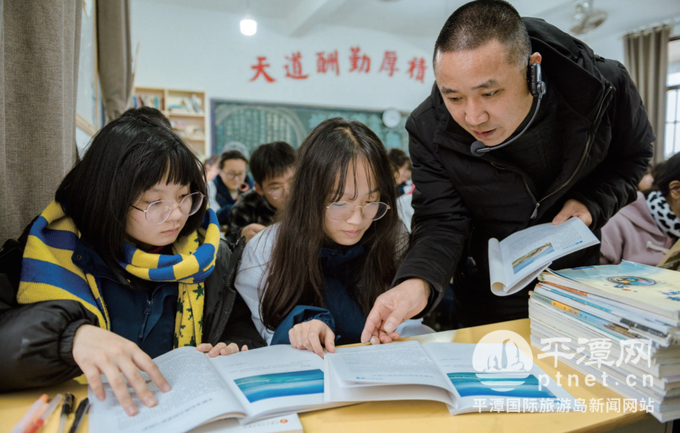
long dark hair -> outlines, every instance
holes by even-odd
[[[397,211],[394,179],[387,153],[379,138],[364,124],[339,118],[333,118],[320,123],[303,142],[298,152],[298,163],[285,209],[279,217],[279,226],[267,271],[260,301],[262,322],[269,329],[275,329],[294,307],[302,301],[306,304],[323,306],[323,279],[319,250],[328,239],[324,231],[324,219],[327,205],[342,198],[347,180],[348,168],[352,165],[356,174],[357,162],[361,158],[365,163],[370,189],[379,191],[381,201],[387,203],[391,208],[383,218],[372,223],[360,241],[365,250],[356,293],[352,294],[366,315],[377,297],[389,288],[399,263],[400,224]]]
[[[125,115],[104,126],[94,137],[82,160],[75,165],[62,181],[54,197],[62,206],[65,213],[73,219],[81,234],[100,255],[120,261],[124,260],[124,244],[126,233],[126,216],[130,208],[143,193],[166,178],[167,182],[190,186],[191,191],[206,194],[205,175],[203,165],[180,138],[162,122],[141,113],[132,112]],[[189,217],[180,234],[182,236],[192,232],[200,226],[206,210],[206,200],[203,200],[201,208],[197,213]]]

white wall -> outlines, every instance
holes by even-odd
[[[239,30],[240,17],[223,12],[189,7],[168,5],[147,0],[134,0],[131,11],[131,30],[133,47],[141,40],[140,58],[135,85],[152,86],[205,91],[209,98],[216,98],[384,110],[391,107],[410,112],[429,94],[434,78],[431,66],[431,52],[422,48],[424,42],[416,38],[409,40],[378,32],[339,27],[327,27],[313,30],[303,37],[293,38],[282,35],[283,23],[276,20],[259,20],[257,35],[250,37],[243,36]],[[318,74],[316,70],[317,52],[338,50],[340,74]],[[369,74],[349,73],[350,47],[358,46],[372,58]],[[285,77],[286,56],[298,51],[302,54],[303,73],[310,75],[307,80],[295,80]],[[271,66],[268,70],[277,81],[270,84],[261,78],[253,82],[249,81],[255,73],[250,67],[257,63],[256,56],[265,56]],[[424,83],[410,79],[406,73],[408,68],[407,62],[414,57],[424,57],[427,67]],[[385,72],[378,72],[385,50],[396,51],[398,72],[389,78]]]

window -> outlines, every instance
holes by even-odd
[[[667,108],[666,113],[664,155],[667,158],[676,153],[680,152],[680,36],[670,38],[668,51],[667,96]]]

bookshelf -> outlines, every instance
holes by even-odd
[[[206,105],[205,92],[188,90],[181,90],[165,88],[145,87],[135,87],[133,94],[133,106],[137,108],[143,106],[150,106],[158,109],[169,118],[173,129],[199,156],[205,156],[210,149],[207,142]]]

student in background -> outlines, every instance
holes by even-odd
[[[220,158],[218,155],[212,155],[211,157],[207,158],[204,164],[205,167],[206,177],[207,197],[206,198],[211,209],[217,212],[220,207],[217,201],[216,196],[216,186],[214,182],[215,177],[219,174],[220,170],[219,162]]]
[[[248,160],[239,150],[231,150],[221,154],[219,165],[219,175],[215,177],[213,181],[216,187],[216,199],[220,207],[217,211],[218,220],[220,224],[228,224],[231,210],[241,194],[253,187],[247,181],[247,168]]]
[[[389,288],[406,246],[407,235],[395,213],[396,198],[393,176],[387,152],[377,136],[366,126],[358,122],[334,118],[320,123],[305,140],[299,150],[298,161],[287,204],[278,222],[260,232],[247,244],[235,284],[251,310],[255,324],[270,344],[292,344],[294,348],[311,350],[322,356],[322,345],[333,353],[335,344],[358,343],[367,313],[377,296]]]
[[[100,373],[106,376],[116,396],[128,415],[135,415],[137,410],[128,390],[130,385],[145,406],[156,406],[157,400],[147,386],[139,370],[146,372],[159,389],[167,391],[171,388],[151,359],[175,348],[198,345],[198,350],[217,356],[265,345],[250,319],[250,311],[227,278],[234,273],[241,250],[233,251],[220,237],[215,212],[206,209],[204,197],[206,191],[203,167],[183,141],[161,122],[133,112],[109,123],[94,138],[83,158],[66,176],[57,190],[54,200],[32,224],[24,253],[16,307],[4,312],[0,320],[0,391],[52,385],[84,374],[99,401],[105,398]]]
[[[639,182],[637,187],[638,191],[646,191],[652,188],[654,184],[654,178],[655,166],[650,163],[645,174]]]
[[[276,212],[283,208],[288,195],[290,180],[293,176],[296,154],[295,149],[286,142],[274,142],[260,145],[253,153],[250,160],[250,167],[254,182],[254,189],[243,194],[232,209],[227,232],[227,239],[235,243],[240,237],[245,236],[247,242],[256,234],[270,224]]]
[[[397,195],[398,197],[406,193],[407,184],[406,183],[411,177],[411,171],[412,167],[410,158],[408,156],[403,150],[396,148],[391,148],[389,151],[389,156],[392,166],[395,180],[397,187]]]
[[[661,165],[659,169],[655,169],[655,186],[644,192],[638,192],[636,201],[628,205],[611,218],[602,229],[601,254],[600,264],[617,264],[624,260],[655,266],[664,258],[665,253],[680,237],[680,153],[673,156]]]

